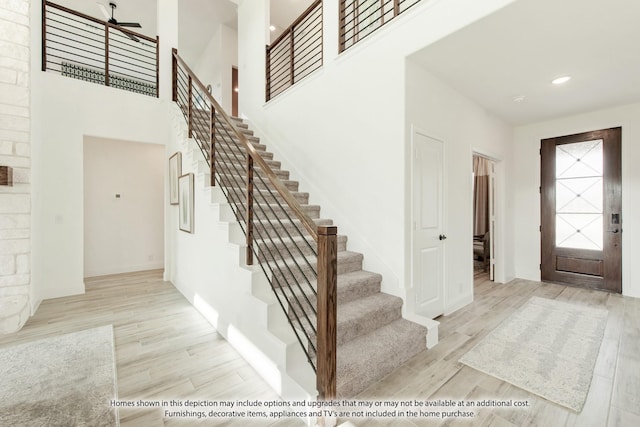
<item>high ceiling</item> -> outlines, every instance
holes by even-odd
[[[237,30],[237,0],[179,0],[179,10],[178,14],[179,28],[179,48],[182,57],[190,63],[195,63],[217,31],[219,25],[224,25]],[[115,18],[122,22],[132,21],[141,23],[142,28],[133,30],[154,38],[157,34],[157,0],[113,0],[117,5],[115,12]],[[312,4],[314,0],[270,0],[270,18],[271,24],[276,26],[276,30],[271,33],[274,38],[290,25],[298,16]],[[110,13],[109,0],[56,0],[59,4],[97,18],[106,20],[97,3],[102,3]]]
[[[418,52],[410,57],[440,79],[487,109],[511,123],[518,125],[640,101],[640,52],[638,45],[640,38],[640,0],[519,0],[514,3]],[[551,84],[551,80],[564,75],[573,76],[568,83],[558,86]],[[514,97],[525,96],[521,103],[513,102]]]
[[[182,57],[190,63],[195,63],[217,31],[219,25],[225,25],[237,30],[237,4],[229,0],[179,0],[179,48]]]
[[[117,6],[114,12],[115,19],[121,22],[139,22],[143,28],[132,28],[133,31],[152,37],[157,36],[157,13],[156,0],[112,0]],[[110,0],[97,0],[93,1],[81,0],[54,0],[53,2],[88,15],[102,20],[106,20],[98,4],[103,4],[109,13],[111,13],[111,9],[109,6]]]
[[[271,32],[271,40],[273,41],[299,17],[315,0],[270,0],[270,24],[276,27],[274,31]]]

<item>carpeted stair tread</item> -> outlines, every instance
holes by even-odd
[[[401,318],[402,299],[385,293],[377,293],[364,298],[360,298],[338,306],[337,317],[338,345],[363,335]]]
[[[297,256],[303,254],[306,256],[315,256],[316,245],[310,237],[306,239],[298,235],[293,236],[291,237],[284,235],[282,236],[274,237],[273,241],[263,242],[258,242],[259,250],[270,251],[276,251],[282,255]],[[337,235],[337,244],[338,252],[346,251],[347,237],[343,235]]]
[[[337,275],[337,300],[339,305],[345,304],[359,298],[363,298],[380,293],[380,289],[382,277],[380,274],[374,273],[364,270],[361,270]],[[281,288],[276,291],[285,293],[288,298],[293,298],[293,300],[308,301],[315,307],[317,300],[315,295],[310,288],[317,289],[317,285],[315,280],[310,282],[310,287],[306,286],[301,289],[297,286],[285,289]]]
[[[337,298],[339,304],[347,303],[355,299],[365,297],[380,292],[380,289],[382,277],[380,274],[371,272],[364,270],[359,270],[337,275],[337,290],[338,294]]]
[[[339,397],[353,397],[426,348],[427,328],[402,318],[403,299],[380,292],[382,278],[380,274],[363,270],[363,254],[347,250],[347,236],[338,236],[337,271],[337,383]],[[271,287],[283,304],[287,315],[298,332],[305,332],[301,336],[307,350],[311,350],[315,343],[316,278],[317,260],[314,254],[316,245],[305,228],[273,186],[262,169],[254,161],[254,247],[271,282]],[[244,211],[246,203],[245,195],[246,151],[229,124],[222,123],[217,115],[216,130],[218,153],[216,160],[216,174],[228,173],[222,190],[239,196],[237,209]],[[298,182],[290,179],[290,173],[281,169],[281,162],[273,160],[273,156],[242,120],[234,118],[234,126],[252,145],[317,226],[334,224],[331,219],[320,218],[321,206],[309,204],[309,193],[298,192]],[[202,139],[208,144],[208,137],[204,131]]]
[[[338,305],[337,320],[337,334],[336,341],[338,346],[347,342],[355,339],[360,336],[368,334],[396,320],[401,318],[402,299],[383,293],[378,293],[373,295],[346,303]],[[305,333],[309,338],[311,342],[315,342],[316,338],[316,334],[308,324],[303,323]],[[295,312],[300,316],[299,310]]]
[[[336,336],[336,342],[338,346],[391,323],[402,317],[402,299],[394,296],[378,292],[378,293],[343,304],[338,305]],[[316,340],[316,334],[308,323],[302,322],[304,333],[313,344]],[[289,309],[289,314],[293,319],[304,317],[299,305],[294,304]],[[308,311],[309,302],[304,300],[299,300],[301,305]]]
[[[400,318],[370,333],[338,346],[337,351],[337,393],[339,397],[354,397],[374,382],[382,378],[401,365],[414,355],[426,348],[426,328],[410,321]]]
[[[317,259],[306,259],[301,256],[279,258],[273,259],[273,255],[264,258],[272,266],[276,265],[280,268],[274,267],[273,277],[277,279],[276,282],[282,284],[284,278],[292,278],[296,281],[304,281],[306,286],[307,283],[314,283],[315,281],[313,270],[316,270],[317,263]],[[362,266],[363,254],[349,251],[342,251],[337,253],[338,274],[361,270]]]

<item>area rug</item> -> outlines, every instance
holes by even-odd
[[[536,297],[532,297],[515,313],[508,318],[461,358],[460,362],[480,371],[488,374],[577,412],[581,411],[588,393],[595,363],[600,348],[608,314],[606,309],[574,304]]]
[[[116,376],[112,325],[96,328],[31,342],[15,346],[0,349],[0,426],[27,426],[32,427],[43,426],[119,426],[116,410],[110,407],[110,400],[117,399]]]

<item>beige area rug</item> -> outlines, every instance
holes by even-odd
[[[110,407],[110,401],[117,398],[116,377],[112,325],[97,328],[40,340],[11,347],[0,348],[0,426],[66,426],[117,426],[119,423],[116,411]]]
[[[461,358],[460,362],[577,412],[581,411],[588,393],[595,363],[598,355],[606,323],[608,312],[604,309],[568,303],[536,297],[532,297],[526,304],[503,322],[478,344]]]

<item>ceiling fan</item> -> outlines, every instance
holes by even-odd
[[[120,22],[116,20],[114,16],[114,12],[118,5],[114,2],[109,2],[109,6],[111,9],[111,15],[107,10],[104,4],[100,3],[96,3],[109,23],[119,27],[125,27],[142,28],[141,24],[136,22]],[[133,35],[127,32],[122,32],[126,35],[133,40],[139,42],[139,39]]]

